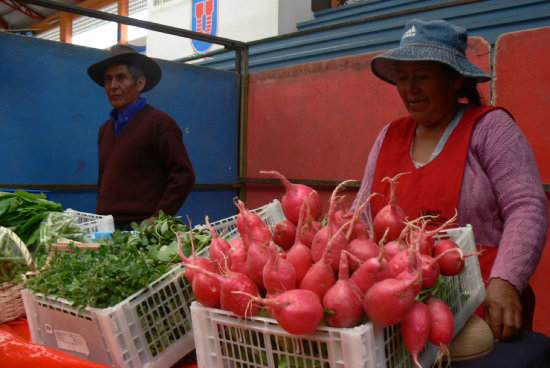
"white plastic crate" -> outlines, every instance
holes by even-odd
[[[95,214],[76,211],[70,208],[65,210],[65,212],[75,215],[76,220],[77,224],[86,234],[87,240],[91,239],[95,232],[111,232],[115,230],[114,224],[114,220],[112,215],[101,215]]]
[[[152,368],[168,368],[195,348],[191,319],[190,305],[195,299],[189,281],[184,277],[175,278],[184,267],[178,266],[150,284],[147,288],[134,294],[115,306],[102,309],[88,307],[79,313],[79,309],[71,306],[71,301],[49,297],[25,289],[22,293],[32,341],[93,361],[125,368],[143,367]],[[263,221],[270,226],[284,218],[279,200],[275,200],[268,204],[250,211],[258,214]],[[211,224],[219,234],[229,234],[232,239],[239,235],[236,229],[236,215]],[[198,255],[205,256],[209,248],[204,248]],[[87,214],[89,219],[100,215]],[[99,231],[115,231],[103,228]],[[80,218],[85,219],[86,217],[78,213]]]
[[[176,278],[177,273],[184,271],[181,266],[177,266],[157,280],[150,284],[148,288],[129,297],[115,306],[101,309],[88,307],[81,312],[67,300],[44,296],[26,289],[22,293],[31,337],[33,342],[45,345],[88,360],[119,367],[170,367],[194,348],[194,341],[191,332],[191,318],[188,301],[192,301],[193,296],[189,282],[183,277]]]
[[[403,344],[398,325],[384,327],[371,323],[351,328],[319,327],[314,334],[302,335],[292,335],[281,328],[273,319],[261,317],[246,319],[237,316],[230,312],[205,307],[195,300],[191,305],[192,322],[194,327],[195,347],[199,368],[218,368],[303,367],[344,368],[410,368],[414,366],[409,353]],[[455,318],[455,334],[460,330],[466,321],[485,297],[485,290],[482,280],[477,256],[466,257],[465,270],[455,277],[447,277],[444,290],[438,294],[450,307]],[[471,225],[466,227],[446,230],[437,235],[436,239],[451,238],[467,253],[476,251]],[[438,348],[429,343],[420,356],[420,361],[423,367],[432,367]]]

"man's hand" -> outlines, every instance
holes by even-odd
[[[484,304],[484,311],[486,320],[490,327],[495,341],[504,340],[509,340],[517,337],[522,324],[522,307],[517,289],[509,282],[499,278],[491,279],[486,289],[487,295]]]

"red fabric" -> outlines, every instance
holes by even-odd
[[[31,368],[35,367],[46,368],[106,368],[111,367],[106,365],[86,360],[55,349],[31,342],[30,334],[26,318],[19,318],[19,319],[6,323],[0,325],[0,361],[3,366],[8,366],[11,368]],[[198,368],[193,355],[182,359],[175,365],[171,368]]]
[[[423,215],[439,215],[437,219],[431,222],[436,226],[444,222],[453,216],[457,207],[471,132],[478,118],[493,108],[478,106],[467,110],[459,124],[455,127],[443,149],[438,156],[426,165],[416,169],[410,155],[410,149],[417,124],[410,116],[399,119],[391,123],[387,131],[379,154],[371,191],[385,195],[371,198],[371,209],[373,216],[388,203],[390,190],[389,182],[381,180],[386,177],[393,177],[400,173],[407,173],[399,178],[396,187],[396,195],[398,204],[405,212],[409,219],[414,219]]]

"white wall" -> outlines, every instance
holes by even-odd
[[[296,31],[296,23],[313,19],[313,14],[311,10],[311,0],[218,0],[219,11],[218,18],[218,36],[225,38],[246,42],[262,39]],[[187,57],[196,54],[192,46],[191,40],[181,37],[151,31],[147,31],[147,56],[170,60]],[[191,0],[173,0],[156,7],[152,4],[154,0],[149,0],[148,6],[149,12],[149,21],[185,29],[191,30]],[[217,44],[213,46],[209,51],[221,48]]]

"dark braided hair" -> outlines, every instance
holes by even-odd
[[[481,99],[479,93],[477,89],[477,79],[473,78],[465,77],[462,85],[457,91],[457,98],[466,98],[469,103],[476,105],[481,105]],[[450,66],[446,64],[441,63],[442,66],[445,73],[448,77],[452,78],[459,74],[455,69]]]

